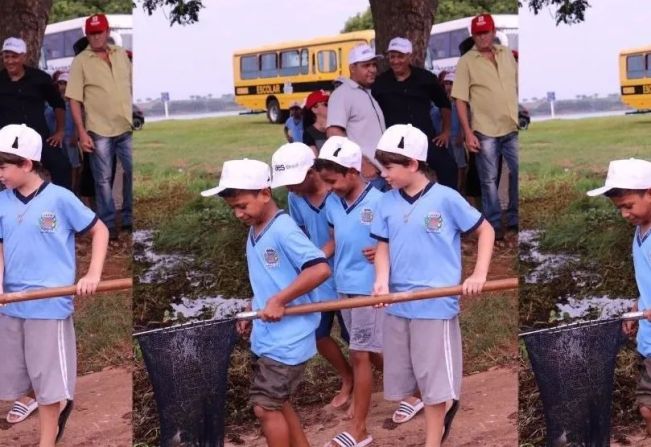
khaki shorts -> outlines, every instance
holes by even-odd
[[[249,398],[253,406],[257,405],[267,410],[280,410],[285,402],[289,401],[290,397],[296,390],[302,379],[303,373],[307,362],[296,365],[288,365],[277,361],[268,357],[259,357],[252,354],[252,369],[253,373],[249,393]]]
[[[15,318],[0,313],[0,340],[2,344],[2,357],[0,361],[0,400],[14,400],[27,394],[30,390],[34,391],[37,402],[43,406],[66,400],[73,400],[76,381],[76,345],[74,328],[72,317],[62,320],[47,320]]]
[[[639,377],[635,393],[637,405],[651,408],[651,358],[645,358],[640,356],[638,364],[639,373]]]
[[[349,349],[352,350],[366,352],[383,353],[383,323],[385,314],[385,310],[380,308],[366,307],[361,308],[343,309],[340,311],[350,338]],[[354,295],[349,295],[343,294],[340,298],[345,299],[349,298]]]
[[[462,353],[461,336],[458,317],[448,320],[414,319],[402,318],[387,314],[384,320],[384,395],[386,400],[399,401],[420,390],[425,405],[433,405],[453,399],[459,400],[462,375]]]

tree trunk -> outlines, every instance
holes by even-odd
[[[369,0],[375,26],[375,40],[376,50],[379,54],[385,52],[391,39],[395,37],[404,37],[410,40],[413,46],[413,62],[415,66],[423,67],[428,43],[435,14],[438,7],[439,0]],[[389,66],[383,63],[384,68]]]
[[[0,0],[0,42],[2,42],[8,37],[20,37],[26,42],[28,52],[27,65],[38,67],[38,62],[43,38],[53,0]],[[3,65],[0,60],[0,67]]]

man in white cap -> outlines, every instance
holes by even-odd
[[[429,142],[427,163],[436,173],[438,182],[453,189],[457,189],[457,169],[453,159],[447,148],[450,132],[451,104],[443,88],[434,74],[422,68],[412,66],[412,44],[407,38],[397,37],[391,40],[387,50],[390,69],[379,75],[372,89],[373,95],[380,105],[384,114],[387,126],[398,124],[411,124],[425,133]],[[439,109],[442,120],[441,132],[437,137],[430,113],[433,104]]]
[[[341,78],[342,82],[331,95],[328,103],[327,136],[345,136],[359,145],[362,149],[363,157],[361,172],[363,177],[381,190],[385,189],[386,184],[379,174],[379,169],[374,159],[374,155],[377,143],[385,129],[385,119],[381,108],[371,93],[371,87],[375,81],[377,70],[377,59],[383,56],[376,54],[373,48],[366,44],[362,44],[351,49],[348,58],[350,73],[350,78]]]
[[[27,66],[27,45],[23,39],[16,37],[9,37],[2,44],[2,57],[4,68],[0,73],[0,127],[10,124],[25,124],[38,132],[43,139],[42,164],[49,173],[53,183],[70,189],[71,185],[71,177],[70,166],[67,155],[61,148],[64,135],[65,107],[63,99],[47,73],[39,69]],[[54,111],[56,123],[54,133],[50,134],[44,114],[44,103],[49,104]]]

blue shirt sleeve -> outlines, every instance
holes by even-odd
[[[291,225],[284,232],[276,234],[278,247],[281,247],[290,262],[295,268],[298,271],[320,262],[326,262],[325,254],[312,243],[300,228],[295,225]]]
[[[374,217],[370,227],[370,233],[371,237],[379,241],[388,242],[389,240],[389,235],[387,217],[383,211],[386,207],[386,204],[388,196],[386,195],[375,205]]]
[[[95,213],[87,207],[70,191],[65,191],[62,200],[64,201],[63,212],[63,218],[67,227],[78,233],[82,233],[90,229],[95,224],[97,217]]]
[[[458,192],[450,189],[448,192],[447,205],[448,211],[448,215],[454,226],[462,233],[474,231],[483,220],[482,214],[468,203]]]
[[[288,205],[289,213],[298,226],[305,230],[305,223],[302,215],[300,211],[300,207],[297,205],[297,201],[302,199],[294,194],[290,193],[288,195]]]

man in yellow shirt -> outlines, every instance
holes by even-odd
[[[494,43],[496,34],[493,19],[489,14],[483,14],[474,18],[471,23],[471,32],[474,43],[472,49],[462,56],[457,65],[454,83],[451,94],[456,102],[459,119],[465,135],[465,144],[470,151],[477,153],[477,167],[481,184],[482,206],[483,213],[495,229],[496,239],[501,241],[504,237],[498,193],[497,176],[499,157],[503,156],[509,168],[509,204],[507,210],[507,229],[518,231],[518,138],[517,65],[512,53],[508,48]]]
[[[106,16],[102,14],[96,14],[86,19],[85,30],[89,46],[75,57],[71,66],[66,95],[70,100],[70,106],[82,149],[90,154],[90,163],[94,178],[97,208],[97,214],[109,229],[111,240],[117,240],[118,234],[115,218],[115,206],[112,195],[112,184],[111,180],[116,155],[124,170],[123,200],[121,218],[122,230],[132,231],[132,82],[131,63],[125,50],[120,47],[108,44],[109,26]]]

